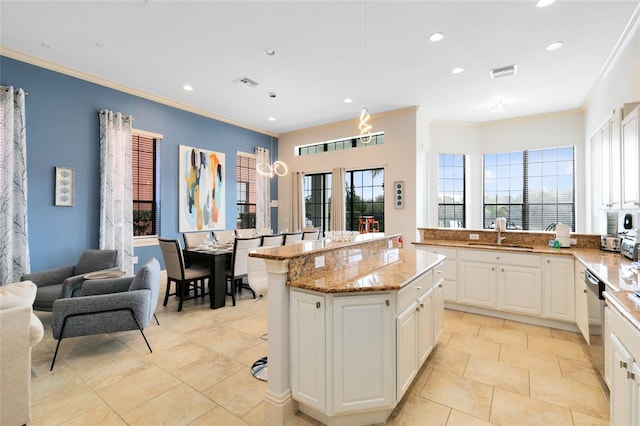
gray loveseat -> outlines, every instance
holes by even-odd
[[[21,281],[31,280],[38,287],[35,301],[33,305],[33,310],[48,311],[52,310],[53,303],[56,299],[73,296],[74,292],[78,292],[84,281],[84,275],[88,273],[108,269],[116,269],[117,254],[117,250],[85,250],[76,265],[57,268],[23,275]]]

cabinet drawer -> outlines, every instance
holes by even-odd
[[[640,359],[640,332],[629,322],[625,319],[615,307],[611,306],[609,319],[610,323],[608,328],[610,332],[616,334],[636,361]]]
[[[430,252],[443,255],[447,257],[447,259],[455,260],[457,257],[457,249],[448,247],[436,246],[416,246],[422,249],[427,250]]]
[[[433,271],[430,270],[408,283],[399,290],[396,295],[396,312],[401,312],[412,303],[414,302],[431,288]]]
[[[460,255],[460,259],[469,261],[490,263],[497,264],[512,265],[534,267],[541,267],[541,262],[540,255],[534,254],[510,253],[505,251],[495,250],[461,250]]]

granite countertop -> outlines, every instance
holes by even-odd
[[[375,256],[364,258],[360,261],[338,269],[329,271],[321,271],[293,279],[288,282],[289,286],[326,293],[338,293],[372,291],[391,291],[400,289],[414,278],[422,274],[444,260],[445,256],[428,252],[407,249],[391,248]]]

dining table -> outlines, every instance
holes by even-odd
[[[210,309],[217,309],[225,306],[226,292],[226,272],[230,270],[233,250],[233,245],[223,244],[221,245],[213,245],[206,248],[199,248],[201,247],[183,249],[183,253],[186,265],[187,266],[194,262],[205,263],[209,265],[210,269],[209,285],[210,305]]]

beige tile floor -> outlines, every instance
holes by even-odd
[[[267,353],[267,343],[259,337],[266,332],[266,300],[254,301],[245,290],[236,307],[209,310],[208,300],[188,301],[181,313],[176,313],[177,301],[156,309],[160,327],[154,323],[145,330],[154,352],[149,353],[138,331],[67,339],[63,341],[53,373],[49,368],[56,342],[51,337],[51,313],[37,313],[45,325],[45,339],[33,349],[32,425],[263,425],[265,383],[250,376],[249,365]],[[585,347],[576,334],[478,315],[446,310],[445,329],[438,345],[388,422],[393,425],[605,425],[609,423],[608,402],[585,355]],[[287,424],[298,425],[319,424],[307,416],[299,414]]]

